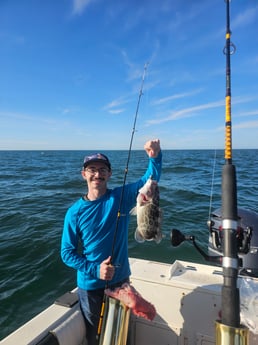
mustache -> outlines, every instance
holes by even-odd
[[[106,179],[102,177],[94,177],[93,180],[96,181],[103,181]]]

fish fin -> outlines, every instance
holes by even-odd
[[[130,210],[130,215],[137,215],[137,207],[136,206]]]
[[[135,239],[138,243],[142,243],[146,241],[145,240],[141,235],[138,230],[138,227],[135,232]]]
[[[162,240],[162,239],[166,237],[167,236],[163,235],[161,230],[159,230],[159,231],[155,237],[154,240],[158,245]]]
[[[161,241],[163,237],[164,236],[156,236],[155,241],[158,245]]]

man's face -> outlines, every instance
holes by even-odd
[[[82,172],[82,176],[87,182],[88,186],[91,186],[96,188],[99,186],[107,185],[106,184],[112,173],[104,163],[100,162],[91,162]]]

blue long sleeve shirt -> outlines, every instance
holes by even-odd
[[[106,193],[99,199],[92,201],[87,201],[82,197],[69,208],[65,217],[61,245],[61,258],[66,265],[77,270],[77,286],[86,290],[93,290],[105,287],[106,281],[100,279],[100,263],[111,255],[114,236],[115,233],[122,187],[112,189],[108,189]],[[122,204],[120,208],[120,213],[113,254],[112,259],[112,263],[115,267],[115,273],[112,280],[108,282],[111,285],[117,283],[130,276],[131,273],[129,265],[128,254],[128,228],[130,215],[130,211],[135,205],[138,190],[142,187],[150,176],[155,180],[159,181],[161,173],[162,157],[161,151],[156,158],[149,158],[149,162],[148,167],[145,173],[137,182],[125,185]]]

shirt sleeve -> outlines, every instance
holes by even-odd
[[[64,263],[68,266],[77,270],[82,271],[90,275],[95,278],[99,278],[100,264],[93,262],[88,262],[86,258],[78,253],[79,236],[79,232],[77,228],[77,217],[78,213],[72,208],[67,211],[65,218],[62,237],[61,242],[61,257]]]
[[[156,158],[149,158],[149,163],[146,172],[142,178],[143,184],[147,183],[146,182],[150,177],[158,182],[159,182],[161,174],[162,162],[162,153],[161,150]]]

